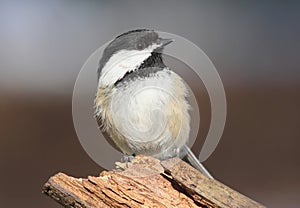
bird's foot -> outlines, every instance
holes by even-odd
[[[134,159],[135,155],[134,154],[132,155],[123,155],[121,159],[121,160],[122,163],[126,163],[126,168],[130,167],[129,166],[128,164]]]

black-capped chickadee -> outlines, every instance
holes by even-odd
[[[212,178],[211,176],[186,145],[189,137],[190,127],[189,105],[186,99],[188,91],[183,81],[180,77],[164,64],[161,53],[164,47],[173,41],[170,39],[163,39],[153,30],[143,29],[139,29],[124,33],[116,37],[105,49],[99,65],[98,74],[98,86],[95,98],[95,115],[101,130],[106,132],[110,137],[118,148],[126,155],[130,156],[140,154],[149,155],[161,159],[166,159],[172,157],[185,155],[190,163],[209,177]]]

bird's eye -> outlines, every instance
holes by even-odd
[[[140,42],[136,44],[136,49],[139,50],[143,50],[145,48],[145,44],[142,42]]]

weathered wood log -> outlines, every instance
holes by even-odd
[[[47,183],[43,186],[43,193],[47,194],[65,207],[77,208],[106,207],[131,207],[135,208],[144,207],[208,207],[232,208],[233,207],[264,207],[264,206],[235,191],[224,185],[216,180],[210,179],[183,161],[178,158],[173,158],[162,162],[151,157],[141,156],[137,156],[131,163],[117,163],[117,169],[110,171],[103,171],[99,177],[90,176],[86,179],[79,179],[59,173],[50,178]]]

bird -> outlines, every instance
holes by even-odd
[[[207,170],[200,162],[187,145],[189,139],[190,125],[190,106],[187,100],[189,93],[188,89],[182,78],[168,67],[164,62],[162,54],[164,47],[173,42],[173,39],[160,37],[158,33],[152,29],[134,29],[121,34],[116,37],[108,44],[104,50],[98,66],[97,77],[98,82],[97,89],[94,101],[95,117],[101,131],[107,134],[117,148],[124,154],[125,158],[129,159],[139,154],[148,155],[162,160],[174,157],[186,157],[189,163],[208,177],[214,179]]]

